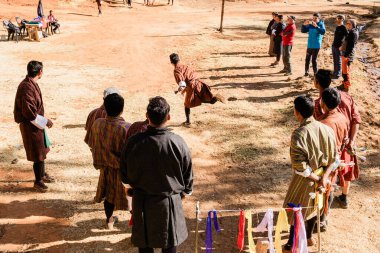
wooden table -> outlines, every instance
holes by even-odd
[[[26,29],[28,33],[29,40],[34,40],[40,42],[40,39],[38,33],[41,29],[40,24],[25,24]]]

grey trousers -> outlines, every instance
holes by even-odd
[[[289,73],[293,72],[292,71],[291,64],[291,57],[292,45],[284,45],[283,48],[283,58],[284,70],[285,70]]]

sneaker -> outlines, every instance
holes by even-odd
[[[42,180],[38,182],[34,182],[34,184],[33,188],[40,192],[47,192],[48,188],[44,183]]]
[[[118,223],[118,217],[116,216],[112,216],[109,220],[107,224],[107,228],[110,230],[113,230],[114,229],[114,225]]]
[[[220,94],[216,94],[215,97],[217,100],[218,101],[224,104],[226,103],[226,99]]]
[[[54,183],[55,181],[55,179],[47,174],[46,172],[44,177],[42,177],[42,181],[45,183]]]
[[[277,73],[285,73],[289,72],[285,69],[282,70]]]
[[[338,202],[338,203],[342,209],[348,209],[348,203],[347,199],[344,200],[342,196],[339,196],[334,199]]]
[[[316,240],[312,237],[313,238],[307,239],[307,246],[310,247],[316,245]]]

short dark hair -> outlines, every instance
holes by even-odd
[[[319,69],[316,74],[315,76],[316,80],[321,87],[325,89],[329,87],[331,85],[332,79],[331,81],[331,76],[332,74],[330,70],[323,69]]]
[[[150,99],[147,107],[147,111],[148,117],[153,124],[158,126],[162,124],[166,119],[166,118],[170,111],[170,106],[164,98],[159,96]]]
[[[313,16],[315,17],[319,17],[317,18],[322,19],[322,17],[320,13],[314,13]]]
[[[118,116],[123,111],[124,105],[124,98],[118,94],[116,93],[115,93],[107,96],[104,100],[104,104],[107,115],[107,116],[114,117]]]
[[[296,97],[294,101],[294,105],[296,110],[301,114],[303,118],[308,118],[312,116],[314,112],[314,100],[309,96],[305,95],[301,95],[297,97]]]
[[[339,91],[335,88],[326,88],[322,93],[322,99],[327,108],[331,110],[335,109],[340,104],[341,100],[341,95]]]
[[[175,53],[172,53],[170,56],[170,62],[173,64],[177,64],[180,60],[179,55]]]
[[[283,20],[283,15],[278,15],[279,20]]]
[[[337,14],[337,19],[345,20],[345,16],[341,14],[339,14],[338,16]]]
[[[40,72],[42,69],[43,71],[43,63],[38,61],[33,60],[28,63],[27,68],[28,76],[32,78],[36,77]]]
[[[276,12],[272,12],[272,16],[277,16],[280,15]]]

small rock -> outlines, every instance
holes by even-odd
[[[19,158],[14,158],[16,159],[12,160],[11,164],[17,164],[19,160],[17,159]]]

